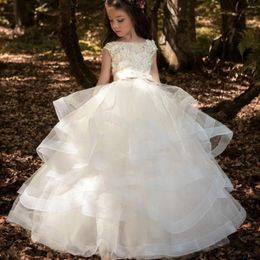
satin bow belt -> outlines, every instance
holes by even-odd
[[[130,79],[133,78],[140,78],[152,81],[154,81],[151,74],[149,72],[145,72],[137,71],[129,69],[124,69],[119,71],[114,74],[114,80]]]

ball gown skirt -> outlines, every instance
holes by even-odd
[[[101,255],[108,251],[111,259],[133,258],[140,259],[151,259],[163,257],[176,257],[202,250],[209,250],[230,242],[227,236],[236,231],[246,218],[246,211],[229,193],[234,189],[232,183],[215,160],[216,156],[223,152],[233,136],[233,132],[223,124],[201,111],[197,105],[198,101],[179,87],[150,81],[140,78],[128,78],[105,84],[96,95],[92,96],[95,87],[79,91],[58,99],[53,102],[59,121],[35,150],[44,163],[18,190],[18,195],[6,220],[14,222],[31,231],[32,240],[46,245],[53,249],[86,257],[96,254]]]

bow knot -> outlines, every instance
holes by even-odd
[[[118,71],[114,75],[114,80],[126,79],[133,78],[140,78],[148,80],[153,81],[152,75],[148,72],[144,72],[135,70],[129,68]]]

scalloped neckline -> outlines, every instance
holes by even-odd
[[[119,41],[114,41],[116,42],[123,43],[136,44],[145,44],[148,40],[149,39],[145,39],[145,41],[141,42],[133,42]]]

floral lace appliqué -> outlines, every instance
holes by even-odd
[[[154,54],[158,48],[153,40],[146,39],[145,42],[141,43],[123,42],[119,42],[115,41],[107,43],[104,48],[108,50],[111,56],[112,60],[112,71],[114,77],[117,74],[122,71],[136,71],[138,74],[143,73],[149,73],[151,68],[152,60]]]

